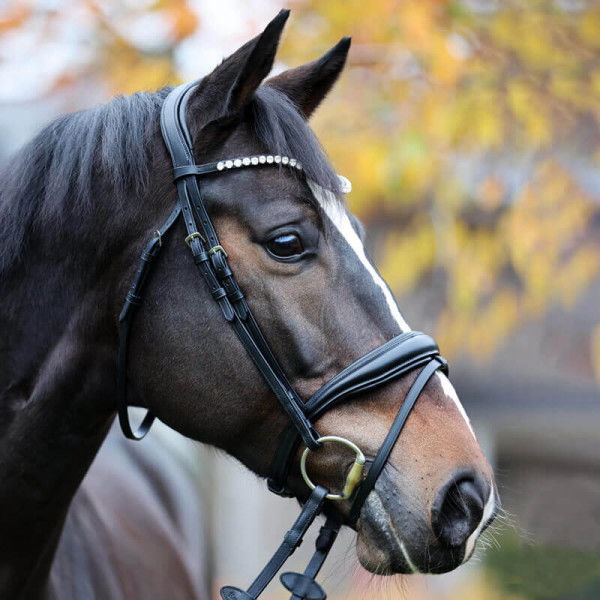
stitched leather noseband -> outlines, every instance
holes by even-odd
[[[297,449],[302,442],[309,451],[318,449],[327,438],[321,439],[313,424],[323,413],[339,403],[384,385],[418,368],[422,369],[407,394],[387,435],[363,479],[361,459],[358,455],[344,490],[337,498],[352,499],[349,515],[345,519],[336,511],[327,519],[317,539],[315,552],[304,573],[283,573],[281,582],[292,594],[292,599],[325,600],[326,594],[315,580],[343,522],[353,526],[359,517],[361,508],[385,465],[411,411],[427,382],[438,369],[447,372],[447,366],[433,338],[419,332],[402,333],[360,358],[336,375],[304,403],[289,382],[263,335],[228,264],[226,253],[203,203],[200,182],[202,176],[240,168],[282,166],[302,171],[302,167],[294,158],[268,155],[229,159],[201,165],[195,164],[192,152],[192,141],[186,122],[186,105],[191,92],[199,82],[192,82],[173,89],[165,100],[161,115],[161,130],[173,164],[174,182],[177,188],[178,202],[166,221],[146,245],[119,318],[119,347],[117,364],[118,416],[124,434],[131,439],[141,439],[151,427],[154,417],[149,410],[137,430],[132,429],[128,415],[127,388],[127,357],[129,336],[133,318],[142,300],[143,288],[151,267],[162,247],[162,239],[181,215],[187,230],[186,242],[212,296],[289,418],[290,424],[282,434],[273,462],[269,488],[280,495],[288,495],[287,478]],[[257,598],[302,540],[303,535],[322,509],[330,490],[312,484],[313,489],[296,521],[269,562],[246,591],[230,586],[223,587],[220,594],[224,600],[249,600]],[[353,444],[333,437],[339,442]]]

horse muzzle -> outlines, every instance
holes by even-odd
[[[496,495],[494,489],[483,477],[461,468],[436,492],[431,506],[422,505],[419,495],[406,490],[406,486],[393,480],[393,469],[385,469],[375,487],[366,500],[357,525],[358,536],[357,553],[362,566],[373,573],[388,575],[399,573],[443,573],[453,570],[470,558],[479,535],[494,519],[496,508]]]

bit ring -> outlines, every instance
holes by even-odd
[[[316,440],[320,443],[325,442],[336,442],[353,450],[355,454],[355,459],[353,464],[349,471],[341,494],[326,494],[327,499],[336,501],[350,498],[362,480],[363,472],[366,459],[363,453],[357,445],[345,438],[337,436],[324,436]],[[311,450],[307,447],[303,452],[300,461],[300,470],[303,478],[308,487],[312,490],[317,486],[311,480],[307,473],[306,464],[308,455]]]

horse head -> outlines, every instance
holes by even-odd
[[[186,100],[185,112],[195,161],[206,163],[256,156],[257,168],[224,168],[201,178],[202,200],[218,233],[229,264],[271,350],[298,396],[305,402],[345,367],[409,329],[390,291],[364,251],[364,229],[345,204],[340,183],[308,125],[308,119],[329,92],[344,66],[351,41],[343,39],[321,58],[268,79],[287,14],[283,13],[198,83]],[[222,448],[260,475],[268,475],[278,442],[289,421],[212,298],[182,240],[190,235],[179,221],[173,233],[160,241],[164,247],[147,286],[145,301],[138,314],[130,342],[128,378],[131,394],[165,423],[192,438]],[[429,379],[356,522],[358,558],[367,569],[379,573],[442,572],[453,569],[469,558],[480,533],[493,517],[496,499],[492,474],[461,404],[447,376],[439,370]],[[321,436],[340,436],[354,442],[370,460],[374,458],[419,372],[415,369],[379,388],[357,394],[322,414],[315,425]],[[151,233],[177,200],[168,154],[157,127],[150,134],[150,183],[136,204],[136,229]],[[341,488],[353,457],[346,447],[331,444],[310,455],[307,466],[313,480],[331,489]],[[119,298],[125,294],[140,241],[131,237],[117,260]],[[309,494],[298,467],[302,448],[298,449],[286,484],[302,500]],[[303,169],[267,164],[265,156],[284,157]],[[351,502],[346,499],[330,509],[347,516]]]

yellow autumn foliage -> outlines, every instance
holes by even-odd
[[[406,294],[434,270],[444,272],[443,307],[439,315],[436,334],[446,355],[461,351],[481,360],[490,358],[512,331],[524,322],[540,319],[552,305],[575,311],[576,302],[600,274],[600,242],[591,225],[599,211],[598,190],[583,174],[600,163],[600,69],[597,62],[600,45],[600,5],[589,1],[571,6],[540,0],[525,3],[509,0],[478,11],[475,4],[445,0],[377,0],[367,3],[330,3],[317,0],[298,0],[284,51],[290,64],[311,59],[342,35],[353,35],[350,67],[338,89],[320,110],[313,122],[339,171],[353,179],[352,207],[367,222],[374,216],[390,225],[375,249],[382,272],[397,293]]]
[[[279,57],[293,66],[315,58],[344,35],[354,36],[348,68],[336,89],[312,121],[338,171],[351,178],[354,190],[348,201],[363,220],[386,225],[375,245],[376,259],[392,288],[402,296],[417,286],[432,272],[442,274],[441,305],[436,334],[446,355],[462,350],[479,359],[489,358],[518,325],[541,317],[554,305],[569,311],[600,274],[600,242],[591,225],[599,210],[597,169],[600,162],[600,3],[507,0],[491,4],[446,0],[348,0],[291,0],[293,12]],[[90,67],[114,94],[154,88],[179,81],[173,62],[177,46],[201,25],[193,6],[184,0],[152,0],[120,6],[121,11],[153,13],[169,23],[170,43],[159,51],[142,50],[119,34],[106,17],[98,0],[79,0],[94,14],[98,60]],[[28,3],[9,2],[0,30],[20,27],[31,15]],[[600,365],[599,330],[589,340],[590,353]],[[71,80],[63,73],[56,84]]]

